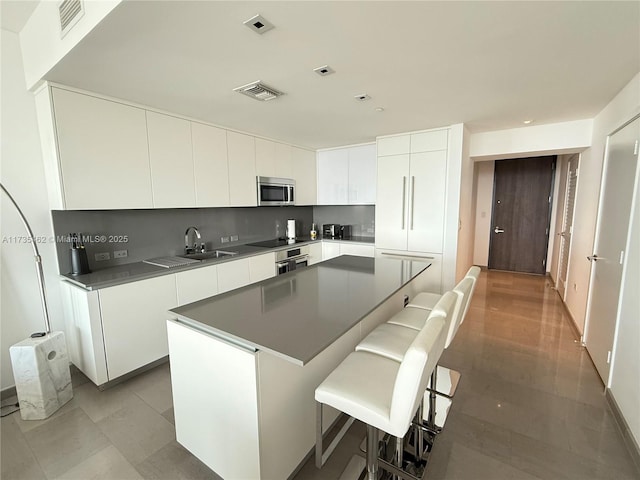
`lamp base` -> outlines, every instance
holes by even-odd
[[[58,331],[36,338],[28,338],[10,347],[10,354],[22,420],[41,420],[50,416],[71,399],[73,395],[67,350],[63,331]]]

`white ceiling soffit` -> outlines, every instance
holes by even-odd
[[[0,22],[2,29],[8,30],[16,33],[20,32],[40,1],[20,0],[0,0]]]
[[[314,149],[371,141],[377,136],[465,122],[475,132],[520,127],[524,119],[535,118],[537,125],[594,117],[640,69],[640,2],[297,2],[147,1],[122,3],[46,75],[51,80]],[[257,78],[288,93],[274,102],[256,102],[233,91],[235,87]],[[256,35],[242,23],[258,13],[278,27],[264,35]],[[329,63],[337,73],[326,77],[318,76],[313,69]],[[372,97],[368,102],[355,102],[353,96],[365,92]]]

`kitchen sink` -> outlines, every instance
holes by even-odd
[[[237,255],[237,252],[233,252],[218,250],[213,251],[200,253],[198,253],[181,255],[180,257],[188,259],[198,260],[202,261],[211,259],[220,258]]]

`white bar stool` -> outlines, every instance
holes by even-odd
[[[422,401],[427,382],[443,350],[446,339],[445,318],[441,316],[432,316],[407,349],[402,361],[398,362],[383,356],[361,351],[352,352],[324,381],[315,391],[316,407],[316,467],[321,467],[342,437],[336,437],[327,448],[327,454],[323,453],[322,438],[322,408],[324,404],[331,406],[367,424],[367,480],[377,480],[379,463],[386,470],[403,478],[414,478],[390,463],[378,459],[378,431],[381,430],[396,437],[404,437],[410,427],[412,419]]]
[[[466,276],[455,286],[453,291],[459,296],[459,303],[447,341],[445,348],[448,348],[459,328],[465,319],[480,271],[480,267],[474,266],[469,269]],[[458,371],[454,370],[438,365],[435,377],[437,383],[430,383],[427,389],[434,390],[438,394],[451,399],[454,395],[461,376]],[[417,295],[407,306],[417,309],[423,309],[428,311],[434,308],[433,299],[435,294],[424,292]],[[397,323],[409,327],[411,326],[407,323]],[[431,385],[437,386],[433,389]]]

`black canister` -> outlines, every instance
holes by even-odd
[[[87,253],[83,243],[81,235],[78,238],[78,234],[73,233],[71,236],[71,241],[72,245],[70,250],[71,260],[71,275],[81,275],[91,273],[89,267]]]

